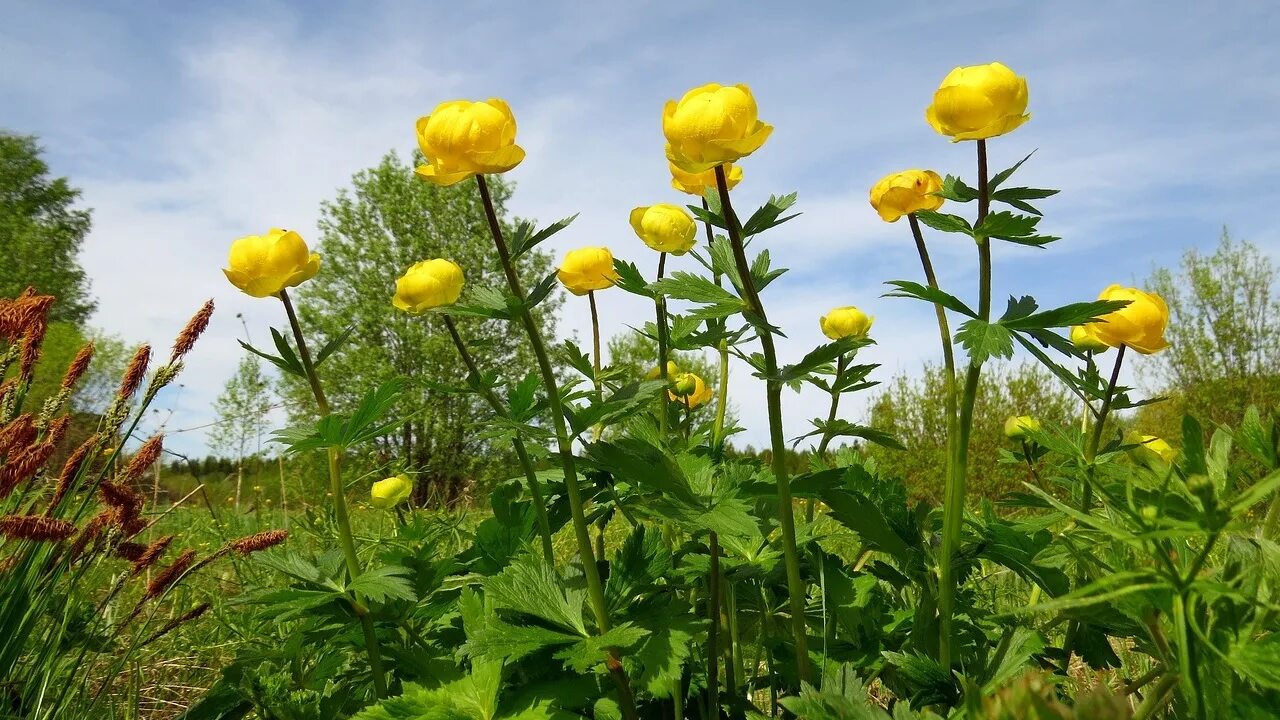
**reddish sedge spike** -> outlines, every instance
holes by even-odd
[[[146,547],[144,551],[137,560],[135,560],[131,572],[131,576],[137,576],[156,563],[163,555],[176,536],[171,535],[167,535],[159,538]]]
[[[91,342],[83,346],[69,365],[61,384],[61,388],[69,390],[75,386],[88,370],[95,352],[95,345]]]
[[[25,449],[36,437],[37,433],[33,416],[29,413],[24,413],[0,428],[0,456],[9,455],[16,449]]]
[[[21,515],[10,515],[0,517],[0,535],[14,539],[21,539],[39,541],[60,541],[71,537],[76,531],[76,527],[68,521],[41,516]]]
[[[197,606],[180,616],[169,621],[156,632],[146,639],[142,644],[144,646],[166,635],[178,627],[199,618],[211,609],[211,604],[206,602]]]
[[[137,349],[128,364],[122,378],[121,384],[117,393],[120,398],[130,397],[137,392],[143,381],[151,358],[151,347],[144,344]]]
[[[144,599],[152,599],[162,594],[177,582],[194,562],[196,554],[194,550],[188,549],[182,552],[175,561],[154,577],[147,587]]]
[[[163,435],[157,434],[143,444],[128,463],[123,474],[125,481],[137,479],[153,465],[159,457],[163,448]]]
[[[115,547],[114,552],[117,557],[128,560],[135,563],[143,557],[149,547],[143,543],[133,542],[121,542]]]
[[[235,540],[230,543],[232,549],[242,555],[248,555],[283,543],[288,538],[289,532],[282,530],[271,530],[262,532]]]
[[[176,362],[188,353],[205,330],[208,325],[214,310],[214,303],[211,299],[206,301],[203,305],[189,321],[177,337],[173,346],[170,358],[170,363]]]
[[[51,515],[66,496],[84,464],[86,457],[97,445],[99,437],[96,433],[85,440],[68,458],[65,462],[57,483],[55,492],[49,503],[46,514]]]

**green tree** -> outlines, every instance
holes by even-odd
[[[1254,244],[1233,240],[1224,228],[1218,247],[1209,255],[1192,248],[1185,253],[1177,270],[1158,268],[1147,281],[1148,288],[1164,298],[1171,312],[1166,338],[1171,347],[1151,357],[1146,365],[1159,393],[1169,400],[1143,409],[1137,423],[1145,432],[1171,438],[1179,437],[1182,416],[1189,413],[1205,423],[1239,424],[1247,407],[1255,404],[1265,411],[1280,403],[1280,302],[1273,294],[1278,272],[1266,255]]]
[[[1046,429],[1079,425],[1084,406],[1049,372],[1035,364],[1023,363],[1002,367],[992,367],[978,387],[970,452],[973,475],[970,486],[974,496],[995,499],[1006,492],[1019,489],[1029,476],[1025,464],[1000,462],[1001,450],[1020,451],[1004,436],[1003,427],[1007,418],[1014,415],[1030,415],[1040,420]],[[904,451],[868,444],[866,452],[884,472],[901,477],[914,496],[938,500],[943,492],[946,441],[944,370],[936,366],[926,366],[923,376],[914,378],[904,374],[896,376],[872,403],[870,425],[890,433],[904,445]]]
[[[247,354],[241,361],[236,372],[227,382],[222,392],[214,402],[215,424],[208,434],[209,446],[216,451],[230,453],[236,462],[235,507],[239,510],[246,462],[259,460],[263,437],[270,427],[268,416],[272,403],[268,379],[263,373],[258,358]]]
[[[78,261],[78,253],[91,225],[91,211],[74,207],[81,193],[65,179],[50,177],[48,165],[41,159],[41,150],[34,137],[0,131],[0,258],[0,297],[14,297],[28,286],[58,298],[49,319],[82,325],[96,307],[89,290],[89,281]]]
[[[418,477],[419,493],[455,503],[474,481],[489,479],[512,466],[509,442],[491,442],[472,422],[488,413],[476,396],[444,392],[440,386],[463,387],[466,371],[440,319],[430,315],[413,317],[394,309],[390,301],[396,278],[415,262],[440,256],[460,264],[466,276],[467,290],[504,287],[500,266],[488,233],[486,217],[471,182],[443,189],[421,181],[413,172],[414,163],[405,163],[392,151],[375,167],[356,173],[350,187],[322,206],[319,251],[323,258],[322,272],[299,288],[301,318],[308,331],[331,338],[351,327],[351,339],[319,368],[335,408],[351,407],[367,390],[399,376],[414,383],[395,409],[406,421],[396,436],[383,438],[373,465],[387,465]],[[458,317],[456,322],[483,370],[496,373],[501,384],[519,380],[536,368],[527,343],[505,323]],[[536,249],[522,265],[528,269],[524,287],[533,287],[552,270],[550,256]],[[489,178],[500,219],[509,232],[514,230],[504,211],[512,189],[497,176]],[[562,299],[554,296],[539,306],[535,315],[548,335],[554,335],[555,311]],[[290,396],[301,397],[306,389],[295,385]],[[299,401],[290,408],[310,407]],[[415,163],[425,161],[415,152]]]

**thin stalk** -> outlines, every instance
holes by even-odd
[[[972,430],[973,413],[981,370],[981,363],[971,360],[968,367],[961,401],[955,442],[949,442],[949,449],[952,454],[945,492],[939,594],[939,610],[940,630],[939,659],[945,670],[950,670],[952,660],[951,653],[953,633],[954,602],[956,591],[955,558],[959,545],[965,507],[969,442]],[[979,316],[984,321],[989,321],[991,312],[991,250],[988,238],[978,236],[977,241],[979,256]],[[978,212],[975,227],[979,226],[989,213],[990,197],[985,140],[977,140],[978,171]]]
[[[603,588],[585,516],[583,498],[576,471],[576,463],[565,421],[558,383],[538,327],[525,301],[525,295],[507,247],[488,187],[483,175],[476,175],[477,186],[484,206],[489,226],[510,290],[519,300],[519,314],[537,361],[547,392],[549,410],[555,430],[576,542],[583,566],[589,597],[599,632],[603,634],[609,630],[610,624]],[[628,720],[636,720],[638,716],[628,678],[616,648],[606,648],[606,665],[618,689],[621,710]]]
[[[807,645],[807,631],[805,617],[805,584],[800,573],[799,557],[795,534],[794,508],[787,465],[781,401],[782,382],[778,378],[778,361],[773,335],[769,329],[767,317],[751,274],[737,220],[733,212],[723,166],[716,166],[715,173],[725,222],[743,292],[751,310],[760,324],[758,331],[765,363],[768,414],[770,429],[773,473],[777,484],[780,527],[782,538],[790,604],[792,632],[795,648],[798,678],[803,682],[812,682]]]
[[[720,573],[720,552],[717,535],[713,530],[709,538],[709,549],[710,557],[708,614],[710,623],[708,635],[707,656],[707,705],[709,718],[717,718],[719,714],[719,663],[720,647],[719,647],[721,596],[722,591]]]
[[[1169,695],[1173,688],[1180,680],[1179,674],[1171,672],[1163,676],[1161,680],[1147,695],[1133,716],[1132,720],[1147,720],[1151,717],[1166,704]]]
[[[345,496],[345,488],[341,476],[339,452],[337,448],[328,448],[328,465],[331,491],[334,503],[335,520],[338,526],[339,538],[348,573],[353,580],[362,573],[351,527]],[[330,407],[318,377],[298,319],[287,291],[282,289],[278,296],[284,306],[298,349],[298,354],[321,416],[326,418],[330,413]],[[353,610],[360,620],[371,670],[375,695],[380,699],[387,696],[386,678],[383,670],[379,645],[372,619],[357,596],[352,602]]]
[[[659,376],[664,383],[669,383],[669,376],[667,364],[669,349],[665,296],[658,292],[655,297],[656,326],[657,332]],[[659,408],[659,423],[662,439],[666,438],[668,422],[668,393],[662,391],[660,395]],[[667,253],[661,251],[657,271],[657,280],[661,280],[664,276]]]
[[[521,438],[515,436],[512,440],[513,448],[527,480],[538,521],[544,557],[549,565],[554,565],[555,559],[548,513],[542,493],[542,489],[531,459]],[[459,353],[470,373],[479,378],[480,371],[473,357],[466,346],[451,317],[444,314],[443,319],[447,329]],[[505,415],[506,411],[497,395],[489,388],[483,388],[480,394],[496,414]]]
[[[831,398],[826,428],[825,428],[816,451],[819,460],[826,464],[826,452],[833,435],[831,427],[836,420],[841,393],[839,388],[842,377],[847,365],[847,353],[841,353],[837,360],[836,372],[832,382]],[[806,501],[806,522],[812,523],[814,519],[816,500],[811,498]]]
[[[728,592],[726,596],[727,606],[726,611],[730,642],[728,646],[728,668],[726,674],[726,678],[729,684],[731,717],[738,719],[745,717],[743,706],[742,652],[738,622],[738,611],[736,599],[736,585],[727,580]]]
[[[718,458],[723,454],[724,430],[727,408],[729,373],[729,362],[728,341],[725,337],[718,343],[719,369],[719,382],[717,388],[716,407],[712,431],[712,448],[714,456]],[[714,241],[714,231],[711,223],[703,221],[709,250]],[[715,285],[722,286],[722,277],[720,272],[713,272]],[[702,206],[704,210],[709,212],[709,206],[704,196],[702,200]]]
[[[602,360],[599,316],[593,289],[587,293],[589,302],[592,323],[593,353],[593,384],[597,403],[603,402],[602,386],[600,378],[601,374]],[[603,430],[603,423],[596,425],[593,430],[593,436],[595,440],[599,440]]]

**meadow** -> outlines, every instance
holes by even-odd
[[[890,392],[869,420],[848,417],[849,399],[886,379],[858,355],[884,330],[854,305],[814,311],[825,341],[783,365],[785,330],[769,321],[770,291],[787,282],[785,253],[760,250],[756,238],[783,233],[804,204],[783,189],[758,208],[737,207],[734,189],[774,131],[747,85],[696,86],[653,113],[673,182],[689,203],[638,205],[627,218],[635,241],[625,248],[581,247],[550,263],[538,246],[573,223],[506,219],[501,176],[524,162],[514,109],[501,99],[445,101],[416,121],[418,187],[428,187],[447,231],[481,236],[485,250],[374,264],[351,246],[320,254],[297,232],[277,227],[230,242],[224,280],[279,312],[268,343],[241,342],[247,357],[276,371],[296,411],[270,435],[279,459],[198,477],[163,459],[164,437],[132,438],[159,394],[178,380],[216,308],[200,307],[166,353],[144,345],[130,355],[92,430],[75,436],[69,402],[93,362],[94,344],[84,345],[46,396],[35,395],[35,372],[58,298],[34,289],[0,302],[0,714],[23,718],[490,720],[797,717],[814,720],[1268,718],[1280,713],[1280,545],[1280,423],[1263,399],[1227,420],[1180,395],[1163,437],[1140,431],[1161,402],[1119,382],[1127,362],[1179,351],[1169,309],[1181,300],[1122,283],[1079,290],[1079,302],[1046,308],[1030,294],[993,298],[993,255],[1014,245],[1037,248],[1053,263],[1053,189],[1019,185],[1026,162],[1000,151],[1003,135],[1034,132],[1026,79],[1001,63],[955,68],[934,89],[916,88],[937,138],[973,149],[971,167],[893,172],[868,189],[870,205],[920,259],[918,277],[886,280],[885,295],[931,308],[942,361],[925,392]],[[596,293],[631,293],[653,309],[647,322],[632,321],[637,362],[601,348],[612,319],[597,314]],[[770,444],[760,453],[736,447],[732,395],[763,391]],[[929,250],[942,243],[971,245],[975,295],[965,299],[940,284]],[[325,324],[374,303],[422,344],[398,349],[363,340],[357,322]],[[807,384],[828,398],[801,439],[785,436],[782,396]],[[357,299],[326,283],[354,264],[385,279],[386,297]],[[474,419],[452,438],[430,430],[434,402],[464,406]],[[591,342],[556,339],[554,312],[591,313]],[[1052,384],[1042,403],[992,419],[1001,398]],[[345,197],[331,207],[334,227],[363,217]],[[428,351],[443,362],[428,369],[391,360]],[[730,359],[744,362],[761,384],[730,377]],[[1015,356],[1036,366],[1031,376],[1001,369]],[[466,447],[483,447],[482,459],[458,460]],[[362,181],[399,188],[375,170]],[[905,437],[912,421],[932,429]]]

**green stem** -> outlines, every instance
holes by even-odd
[[[729,375],[729,361],[728,342],[727,338],[722,338],[718,344],[719,366],[719,382],[717,388],[716,408],[712,432],[712,448],[714,456],[718,458],[723,455],[724,431],[727,410]],[[710,223],[704,221],[704,225],[709,251],[714,242],[714,230]],[[722,283],[721,273],[713,272],[715,284],[719,287]],[[709,206],[704,196],[702,200],[702,206],[704,210],[709,212]]]
[[[826,464],[826,452],[829,444],[834,435],[831,429],[837,417],[840,398],[842,393],[839,388],[842,376],[847,366],[847,353],[841,353],[837,360],[836,372],[831,385],[831,399],[826,427],[823,432],[816,453],[819,460]],[[811,498],[806,501],[806,522],[812,523],[814,519],[816,500]]]
[[[656,327],[657,332],[659,377],[666,383],[670,382],[667,364],[669,351],[668,346],[668,334],[665,298],[660,292],[655,295]],[[661,392],[659,406],[660,410],[659,417],[660,436],[665,440],[668,426],[668,392]],[[657,280],[661,280],[664,276],[667,253],[661,251],[657,271]]]
[[[726,612],[729,634],[728,657],[728,668],[726,672],[726,679],[729,684],[731,717],[738,719],[745,717],[742,694],[743,688],[741,646],[738,622],[738,611],[736,599],[736,587],[732,581],[727,581],[728,589],[726,596],[727,607]]]
[[[339,538],[348,573],[353,580],[362,574],[351,526],[346,502],[345,489],[341,476],[339,449],[331,447],[328,451],[328,465],[330,484]],[[330,415],[330,407],[320,382],[293,305],[286,290],[282,289],[278,295],[286,311],[304,371],[322,418]],[[357,596],[352,602],[354,613],[359,617],[371,670],[375,695],[380,699],[387,696],[386,678],[383,670],[379,645],[372,619]]]
[[[538,521],[544,556],[549,565],[555,565],[555,558],[550,525],[542,489],[531,459],[521,438],[515,436],[512,440],[513,447],[528,483]],[[454,343],[469,372],[476,377],[480,378],[480,371],[473,357],[466,346],[451,317],[444,315],[443,320]],[[480,394],[495,413],[501,416],[506,415],[506,411],[494,390],[476,384],[481,390]]]
[[[477,186],[484,206],[490,230],[510,289],[517,299],[520,317],[530,341],[546,389],[550,414],[555,430],[576,542],[583,566],[589,597],[600,635],[608,632],[610,625],[603,588],[584,512],[584,503],[576,471],[576,463],[571,441],[566,426],[558,382],[538,327],[530,310],[504,238],[489,189],[483,175],[476,175]],[[606,648],[606,665],[617,687],[621,709],[626,719],[635,720],[638,716],[628,678],[620,660],[617,648]]]
[[[954,601],[956,592],[955,562],[961,535],[965,507],[969,443],[972,431],[973,413],[980,376],[982,363],[970,359],[961,400],[955,443],[949,443],[952,459],[946,481],[939,590],[939,610],[940,630],[939,659],[944,668],[949,670],[952,662],[952,652]],[[979,316],[984,321],[989,321],[991,310],[991,251],[987,237],[977,236],[979,258]],[[977,140],[978,169],[978,213],[975,227],[979,227],[989,212],[990,201],[985,140]]]
[[[1169,694],[1180,679],[1179,673],[1170,672],[1163,676],[1161,680],[1146,696],[1131,720],[1147,720],[1165,705]]]
[[[955,452],[954,447],[958,434],[956,371],[953,344],[945,309],[940,303],[934,303],[935,313],[939,330],[944,362],[944,411],[946,416],[947,450],[944,478],[949,478],[952,471],[951,463]],[[940,288],[918,220],[914,214],[908,214],[908,219],[928,287],[935,290]]]
[[[592,324],[593,352],[593,385],[597,403],[603,402],[603,398],[601,378],[602,359],[600,333],[600,327],[597,304],[595,299],[594,290],[587,292],[588,297]],[[593,431],[595,440],[599,440],[603,429],[603,424],[597,424]]]
[[[713,530],[709,538],[709,549],[710,557],[708,614],[710,623],[708,636],[707,655],[707,718],[719,718],[719,659],[720,649],[719,645],[721,593],[720,562],[720,552],[717,535]]]
[[[803,682],[811,682],[811,676],[807,645],[807,633],[805,615],[806,587],[800,572],[799,557],[795,534],[794,508],[787,465],[781,401],[782,383],[779,378],[777,355],[773,336],[768,326],[768,321],[751,273],[737,220],[733,212],[723,165],[715,167],[715,172],[725,223],[745,298],[758,323],[757,330],[764,356],[773,471],[777,485],[779,517],[789,595],[792,631],[795,647],[797,676]]]

